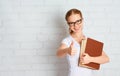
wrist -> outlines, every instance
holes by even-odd
[[[90,62],[94,62],[94,57],[90,57]]]

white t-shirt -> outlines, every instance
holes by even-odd
[[[62,44],[63,42],[65,44],[69,47],[72,41],[74,42],[74,46],[77,50],[77,52],[74,56],[70,56],[68,53],[66,56],[68,63],[69,68],[67,69],[69,69],[68,76],[92,76],[92,70],[90,69],[85,68],[78,66],[79,55],[80,51],[80,47],[79,43],[72,38],[72,36],[70,36],[66,37],[66,38],[62,40]]]

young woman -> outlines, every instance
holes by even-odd
[[[72,9],[70,10],[66,13],[66,17],[65,18],[69,26],[69,29],[70,35],[62,40],[61,46],[58,48],[57,55],[59,57],[64,57],[64,55],[67,59],[69,66],[69,72],[68,76],[92,76],[91,69],[85,68],[78,66],[78,62],[79,58],[80,48],[81,40],[84,39],[85,39],[85,37],[82,31],[83,27],[83,17],[81,11],[77,9]],[[97,57],[92,57],[90,56],[86,53],[82,54],[85,56],[81,57],[80,58],[80,59],[84,65],[85,64],[92,62],[95,62],[101,64],[109,62],[109,58],[108,57],[105,53],[104,51],[103,51],[101,56]]]

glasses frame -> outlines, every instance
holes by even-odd
[[[78,25],[82,23],[83,18],[78,20],[77,20],[74,22],[67,22],[69,26],[75,26],[77,24]]]

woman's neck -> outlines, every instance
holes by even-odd
[[[73,33],[70,35],[74,38],[79,38],[83,37],[83,33],[82,32],[80,33]]]
[[[83,33],[84,32],[79,32],[81,33],[72,33],[71,35],[80,45],[81,43],[81,42],[84,38],[85,40],[85,37]]]

